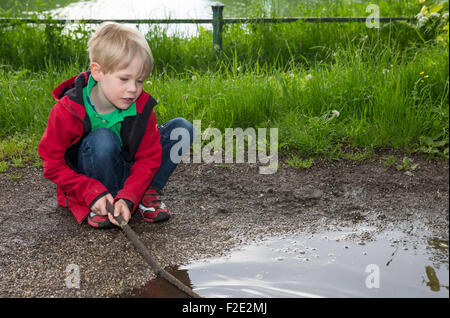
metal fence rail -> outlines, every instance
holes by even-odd
[[[68,24],[75,23],[98,24],[108,21],[113,21],[118,23],[139,24],[212,24],[213,28],[213,48],[222,49],[222,33],[223,25],[236,23],[241,24],[266,23],[290,23],[300,21],[310,23],[330,23],[335,22],[346,23],[357,22],[355,23],[367,22],[368,17],[291,17],[269,18],[223,18],[223,13],[224,5],[217,1],[212,7],[213,19],[110,19],[106,20],[102,19],[45,19],[23,18],[14,18],[0,17],[0,24],[7,24],[28,23],[41,24]],[[413,17],[380,17],[376,19],[381,23],[388,23],[396,21],[406,21],[411,22],[416,19]]]

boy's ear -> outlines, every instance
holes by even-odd
[[[90,64],[90,66],[91,74],[95,81],[100,81],[101,77],[101,75],[103,75],[102,69],[100,65],[98,63],[94,62]]]

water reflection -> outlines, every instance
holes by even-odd
[[[433,238],[428,238],[427,242],[428,244],[428,249],[432,251],[430,258],[437,267],[439,267],[441,263],[442,264],[447,264],[447,268],[448,270],[449,248],[448,244],[449,244],[448,240],[441,239],[437,237],[431,237]]]
[[[161,278],[157,277],[157,278],[146,283],[146,285],[142,288],[134,290],[121,296],[123,297],[148,298],[187,298],[186,294],[181,291],[177,288],[165,280]],[[187,269],[180,269],[179,266],[173,266],[165,269],[174,276],[184,284],[192,289],[191,283]]]
[[[91,18],[96,19],[150,19],[202,18],[208,17],[212,16],[211,5],[209,1],[199,0],[190,0],[187,6],[185,0],[129,0],[124,4],[124,0],[96,0],[94,1],[84,1],[74,2],[62,8],[59,8],[53,11],[56,15],[73,19]]]
[[[426,282],[426,285],[429,286],[432,291],[440,291],[440,284],[435,271],[432,266],[426,266],[426,274],[429,280],[430,281]]]
[[[449,241],[436,237],[432,237],[427,239],[428,246],[428,250],[431,251],[429,259],[433,262],[433,266],[429,265],[425,267],[426,278],[423,279],[423,283],[430,288],[431,291],[438,292],[441,290],[441,287],[445,288],[448,292],[449,288],[448,282],[447,285],[441,284],[436,273],[435,266],[438,270],[442,265],[446,265],[448,271],[449,249]]]
[[[90,19],[102,19],[106,20],[119,19],[185,19],[208,18],[212,17],[211,2],[203,0],[190,0],[188,6],[184,0],[129,0],[125,2],[122,0],[96,0],[92,1],[80,1],[74,2],[66,6],[49,11],[52,16],[69,20]],[[162,26],[166,34],[171,35],[175,34],[182,35],[195,35],[198,30],[198,26],[193,24],[170,24],[166,26]],[[140,25],[140,30],[145,33],[150,30],[149,25]],[[212,29],[211,25],[204,25],[206,29]]]

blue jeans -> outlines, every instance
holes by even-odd
[[[78,169],[84,174],[91,178],[99,180],[106,187],[114,198],[122,188],[130,173],[130,168],[133,163],[126,162],[122,156],[119,137],[111,130],[106,128],[99,128],[89,133],[82,142],[78,154]],[[164,188],[170,176],[177,167],[179,160],[190,147],[193,141],[193,124],[182,118],[176,118],[158,127],[160,134],[160,141],[162,148],[162,157],[161,164],[152,181],[151,184],[159,193]],[[184,134],[177,134],[177,132],[184,132]],[[174,135],[172,140],[170,139],[172,133]],[[173,145],[177,146],[172,151]],[[175,140],[174,136],[178,136]]]

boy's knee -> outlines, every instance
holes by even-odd
[[[193,125],[187,120],[181,117],[178,117],[171,120],[171,126],[172,124],[174,128],[181,128],[192,129]]]
[[[179,128],[186,129],[189,134],[190,138],[190,143],[194,142],[193,141],[194,135],[194,128],[192,124],[192,123],[181,117],[179,117],[172,120],[173,123],[172,124],[174,128]]]
[[[93,155],[99,159],[106,159],[119,153],[120,153],[120,142],[119,138],[112,130],[105,128],[100,128],[93,131],[86,137],[86,141],[88,144],[89,149]]]

